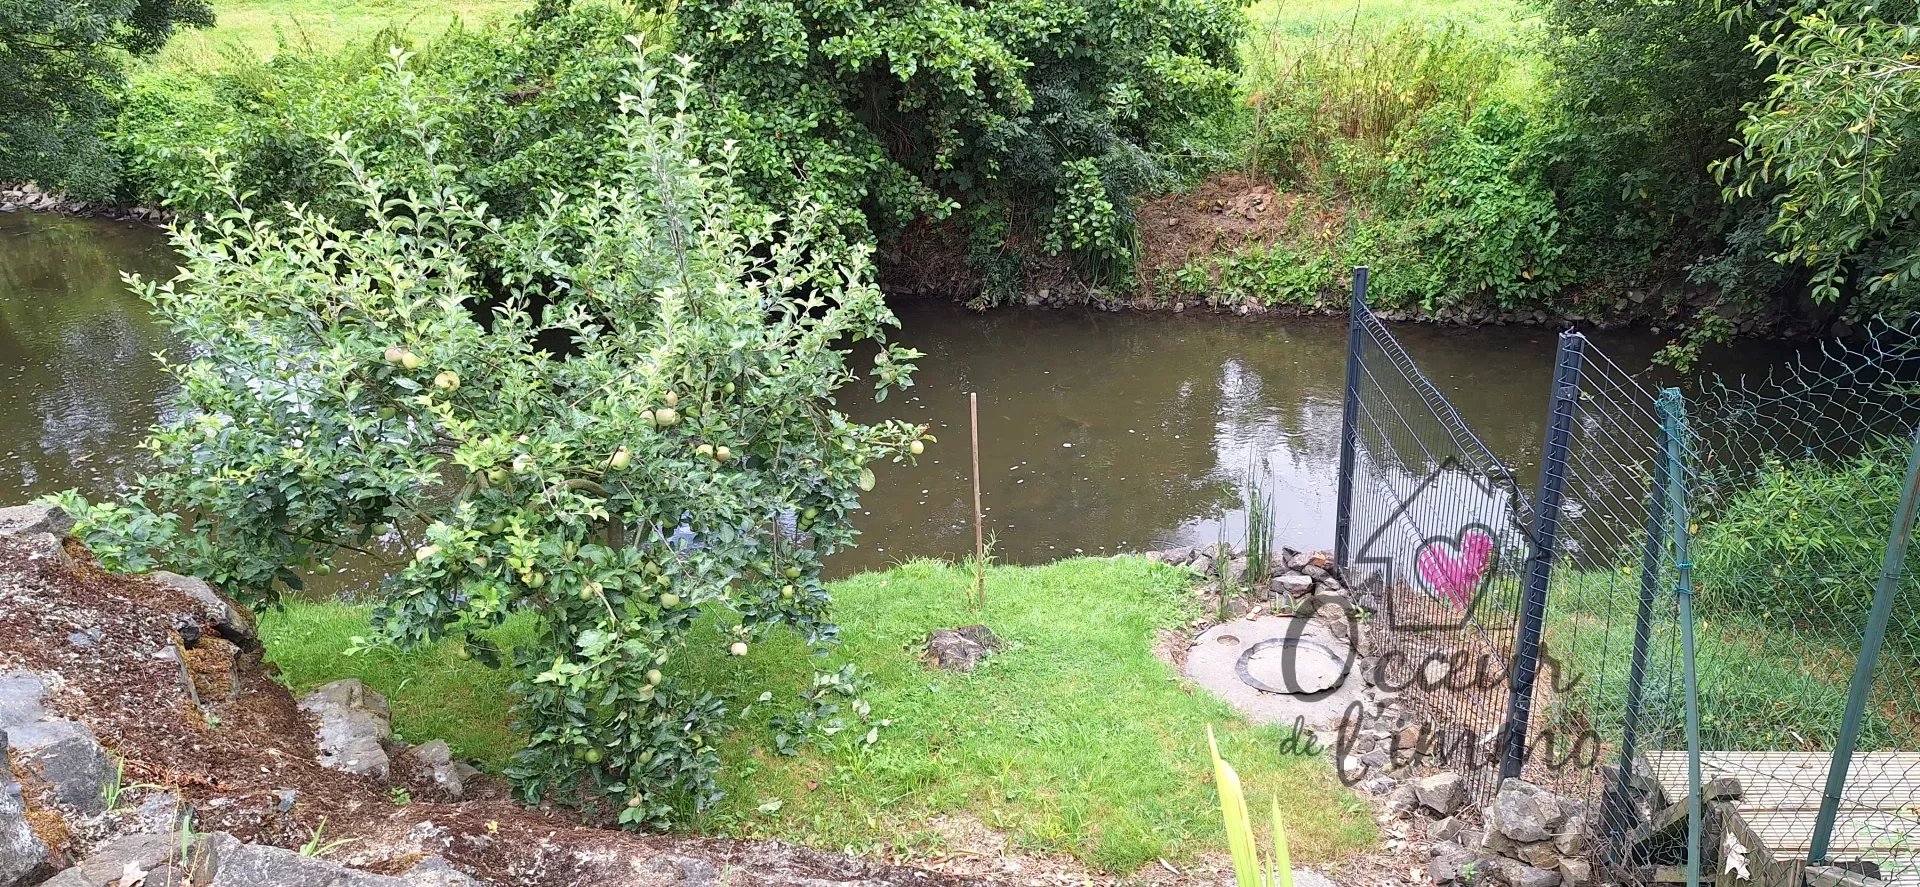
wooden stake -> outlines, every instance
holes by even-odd
[[[976,547],[974,597],[974,606],[978,609],[984,607],[984,562],[983,513],[981,505],[981,490],[979,461],[978,402],[977,393],[970,393],[970,417],[972,448],[972,472]]]

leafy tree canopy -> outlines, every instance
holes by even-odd
[[[118,110],[125,87],[126,57],[151,54],[163,46],[178,27],[210,27],[215,19],[207,0],[0,0],[0,84],[6,84],[7,99],[0,103],[0,180],[27,181],[89,197],[107,196],[115,182],[114,164],[100,132]]]

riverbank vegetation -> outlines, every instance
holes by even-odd
[[[224,3],[229,23],[176,49],[220,56],[219,65],[188,65],[171,56],[145,66],[86,176],[0,168],[0,178],[50,174],[60,185],[202,211],[205,197],[188,174],[201,148],[228,153],[245,182],[270,198],[310,202],[320,136],[343,124],[382,131],[380,69],[390,44],[409,46],[422,85],[457,123],[447,157],[506,216],[554,185],[586,180],[604,136],[605,61],[621,54],[615,32],[643,33],[698,65],[708,150],[734,142],[741,186],[769,208],[806,195],[852,240],[878,240],[884,279],[985,305],[1033,295],[1317,307],[1335,302],[1346,267],[1371,264],[1377,305],[1420,317],[1650,319],[1709,338],[1778,328],[1819,329],[1835,318],[1912,312],[1915,259],[1907,119],[1920,105],[1901,60],[1920,38],[1910,1],[1778,0],[1536,4],[1490,0],[1253,4],[1190,0],[1152,11],[1110,4],[894,4],[880,0],[829,10],[788,2],[620,6],[543,0],[502,22],[513,2],[437,3],[403,14],[368,4],[323,12],[295,0]],[[1208,191],[1205,205],[1155,213],[1140,207],[1228,173],[1241,195]]]
[[[680,664],[683,671],[715,675],[717,692],[751,702],[735,729],[717,738],[724,798],[691,821],[701,830],[906,856],[944,853],[965,837],[969,819],[1003,833],[1023,853],[1068,854],[1097,869],[1124,874],[1161,859],[1183,866],[1224,846],[1206,775],[1205,735],[1195,725],[1213,724],[1261,808],[1276,797],[1283,809],[1316,811],[1289,821],[1294,850],[1311,864],[1366,846],[1373,837],[1365,802],[1339,788],[1323,759],[1286,752],[1284,728],[1251,726],[1208,694],[1190,694],[1172,667],[1154,657],[1156,635],[1199,617],[1186,574],[1142,559],[1073,559],[1044,567],[992,567],[986,608],[975,614],[966,602],[973,574],[951,564],[922,561],[830,584],[842,631],[840,647],[824,663],[811,657],[798,634],[779,632],[736,661],[724,653],[724,620],[704,619]],[[287,682],[298,691],[343,677],[358,677],[391,697],[397,730],[411,742],[441,737],[498,773],[518,743],[500,703],[509,693],[498,673],[461,658],[459,644],[448,640],[411,653],[379,649],[344,658],[337,652],[370,629],[368,607],[294,600],[262,622],[266,643]],[[1011,645],[966,675],[927,670],[916,647],[930,630],[984,620]],[[530,618],[512,618],[492,636],[505,651],[530,642]]]

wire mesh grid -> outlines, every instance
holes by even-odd
[[[1401,693],[1416,740],[1398,744],[1405,755],[1392,763],[1462,772],[1475,796],[1488,794],[1496,781],[1503,726],[1509,706],[1507,680],[1527,546],[1523,535],[1528,501],[1504,463],[1472,432],[1381,323],[1362,307],[1356,313],[1352,355],[1353,444],[1350,547],[1342,566],[1361,603],[1375,611],[1380,683]]]
[[[1882,564],[1895,526],[1911,531],[1902,510],[1915,426],[1920,423],[1920,361],[1910,336],[1882,329],[1861,343],[1826,343],[1761,379],[1706,378],[1689,397],[1656,393],[1591,347],[1583,368],[1562,532],[1556,554],[1544,656],[1567,670],[1566,680],[1540,682],[1535,701],[1553,730],[1600,741],[1599,767],[1555,773],[1563,791],[1582,792],[1597,802],[1599,851],[1623,881],[1645,883],[1669,876],[1687,855],[1688,751],[1685,666],[1695,669],[1701,756],[1702,873],[1796,879],[1809,856],[1857,878],[1920,885],[1920,753],[1920,701],[1915,682],[1920,656],[1920,575],[1908,557]],[[1883,653],[1871,655],[1873,603],[1884,571],[1893,576]],[[1848,703],[1864,648],[1868,664],[1856,731],[1848,720]],[[1827,785],[1835,750],[1855,741],[1844,781]],[[1679,606],[1689,586],[1695,610],[1687,620]],[[1690,661],[1682,646],[1689,626],[1694,648]]]

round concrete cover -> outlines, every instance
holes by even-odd
[[[1236,670],[1242,681],[1258,689],[1270,692],[1301,694],[1317,693],[1337,686],[1344,677],[1345,663],[1331,651],[1312,641],[1291,642],[1287,639],[1273,639],[1249,647],[1241,656]]]

